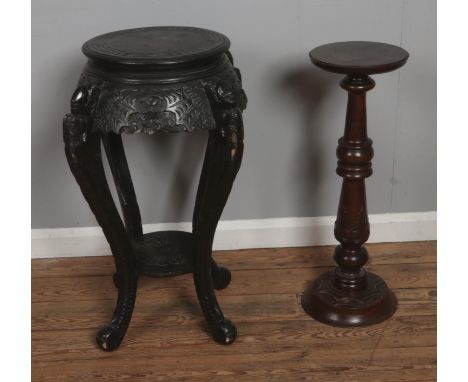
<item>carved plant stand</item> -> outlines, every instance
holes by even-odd
[[[230,42],[224,35],[204,29],[183,27],[154,27],[119,31],[99,36],[83,44],[83,52],[89,59],[71,100],[71,113],[64,117],[63,130],[66,155],[72,172],[104,233],[111,247],[116,267],[114,281],[118,289],[118,298],[111,322],[97,333],[97,342],[102,349],[109,351],[117,348],[123,339],[132,316],[137,289],[137,279],[140,274],[158,277],[178,275],[193,271],[195,287],[200,305],[215,340],[222,344],[230,344],[236,339],[236,326],[224,317],[213,290],[227,287],[231,278],[229,270],[219,266],[212,259],[212,244],[217,224],[240,166],[243,152],[243,129],[242,114],[247,102],[241,83],[240,72],[235,68],[229,50]],[[191,131],[195,129],[208,130],[209,136],[193,216],[193,232],[168,231],[143,234],[140,214],[120,134]],[[101,140],[104,146],[112,172],[123,214],[123,222],[110,194],[102,163]]]
[[[366,92],[376,85],[369,75],[392,71],[404,65],[409,56],[405,50],[388,44],[369,42],[342,42],[320,46],[310,52],[310,58],[314,64],[325,70],[347,75],[341,82],[341,87],[348,91],[348,101],[344,136],[339,141],[337,152],[338,161],[337,174],[343,177],[343,182],[335,229],[335,237],[341,244],[336,247],[334,258],[338,265],[335,270],[324,274],[311,283],[302,296],[302,305],[305,311],[314,318],[325,323],[338,326],[362,326],[378,323],[388,318],[395,312],[397,305],[396,297],[380,277],[363,269],[368,259],[368,253],[363,245],[369,237],[369,226],[366,202],[365,179],[372,174],[371,160],[373,156],[372,141],[367,135],[366,112]]]

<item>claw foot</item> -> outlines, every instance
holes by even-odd
[[[101,349],[108,351],[112,351],[118,348],[123,338],[120,333],[119,329],[113,325],[105,326],[99,330],[96,336],[96,340]]]
[[[232,344],[235,340],[237,336],[237,331],[236,327],[230,320],[224,319],[220,324],[219,323],[213,333],[215,341],[223,345],[228,345]]]
[[[217,271],[212,273],[213,285],[216,290],[220,290],[224,289],[230,284],[231,278],[231,272],[227,268],[219,266]]]

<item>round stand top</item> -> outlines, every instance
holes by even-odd
[[[409,53],[400,47],[384,43],[359,41],[350,41],[346,42],[339,42],[322,45],[312,50],[309,55],[314,64],[323,69],[334,73],[347,74],[368,75],[389,72],[397,69],[404,65],[409,57]]]
[[[189,64],[193,62],[212,59],[227,51],[231,45],[228,38],[222,34],[210,30],[192,27],[162,26],[122,30],[100,35],[86,42],[82,48],[83,53],[91,59],[112,64],[135,65],[160,65]]]

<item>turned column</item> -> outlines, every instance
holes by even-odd
[[[361,42],[344,42],[324,45],[313,50],[310,54],[313,63],[325,70],[346,75],[339,85],[348,92],[348,98],[344,136],[339,139],[337,151],[337,174],[343,178],[340,198],[334,232],[336,238],[339,243],[334,252],[334,259],[337,265],[335,269],[320,276],[308,286],[302,297],[302,306],[309,315],[322,322],[338,326],[362,326],[378,323],[388,318],[395,312],[397,305],[396,298],[383,279],[363,268],[369,257],[366,249],[363,245],[369,238],[370,230],[366,199],[365,179],[372,175],[372,159],[374,154],[371,140],[367,134],[366,92],[374,88],[375,84],[368,74],[381,73],[396,69],[404,64],[409,54],[401,48],[386,44]]]
[[[372,140],[367,137],[366,106],[366,92],[375,86],[375,82],[368,76],[347,76],[340,83],[341,87],[348,91],[348,101],[344,136],[339,141],[337,152],[338,161],[337,172],[343,179],[340,199],[335,228],[335,237],[341,244],[335,250],[334,258],[338,266],[335,270],[335,286],[345,291],[364,289],[366,285],[366,271],[362,268],[368,260],[368,254],[363,244],[367,241],[370,231],[366,200],[365,179],[372,174],[371,160],[373,157]]]

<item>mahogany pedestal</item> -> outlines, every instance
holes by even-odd
[[[83,52],[89,59],[71,101],[71,112],[64,117],[63,128],[66,155],[72,172],[104,233],[114,256],[116,271],[114,281],[118,289],[117,303],[111,321],[99,331],[96,337],[98,345],[104,350],[110,351],[117,348],[123,340],[131,319],[137,291],[137,280],[139,275],[158,277],[171,276],[192,272],[199,302],[214,339],[221,344],[230,344],[235,340],[237,332],[233,323],[225,318],[217,301],[214,289],[223,289],[230,283],[230,271],[217,265],[211,257],[213,239],[217,225],[242,160],[243,148],[243,130],[242,113],[247,101],[241,85],[240,71],[235,67],[229,50],[230,42],[226,36],[206,29],[183,27],[153,27],[119,31],[99,36],[83,44]],[[189,132],[195,129],[207,130],[209,137],[194,209],[192,232],[169,231],[143,234],[140,213],[120,134]],[[102,141],[116,186],[123,216],[122,220],[112,198],[104,172],[101,153]]]
[[[310,316],[324,323],[341,327],[371,325],[385,320],[394,314],[397,306],[396,298],[383,279],[363,268],[368,260],[368,253],[363,244],[367,241],[370,232],[366,202],[365,179],[372,174],[371,161],[373,157],[372,140],[367,137],[366,106],[366,92],[372,89],[376,84],[368,75],[393,71],[405,64],[410,55],[403,49],[387,43],[360,42],[342,42],[323,45],[310,51],[310,58],[314,64],[325,70],[346,75],[340,84],[348,93],[348,101],[344,136],[338,142],[337,155],[338,159],[337,172],[343,179],[340,199],[334,233],[336,238],[340,243],[335,250],[334,258],[338,266],[332,271],[321,275],[306,288],[301,300],[303,308]]]

